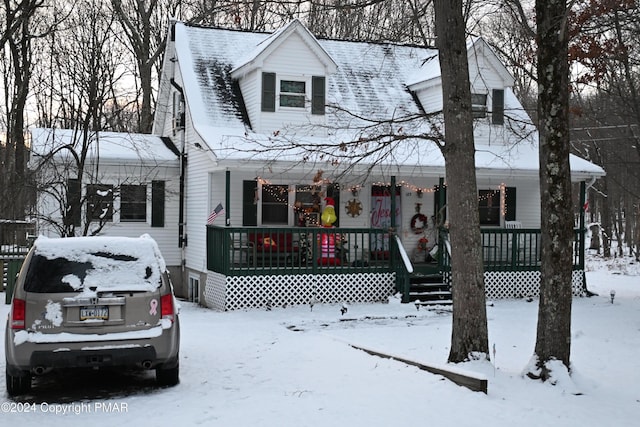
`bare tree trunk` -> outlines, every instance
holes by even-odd
[[[540,296],[535,353],[537,370],[529,373],[530,377],[545,380],[552,378],[550,362],[558,359],[569,369],[570,365],[571,331],[573,219],[569,159],[570,146],[569,141],[568,103],[569,75],[568,56],[567,13],[565,0],[536,0],[536,11],[538,58],[538,114],[540,138],[540,182],[542,210],[541,225],[542,240]]]
[[[32,59],[32,20],[38,9],[42,4],[42,0],[26,0],[14,5],[10,1],[4,0],[6,33],[1,34],[2,48],[6,44],[8,48],[12,77],[5,76],[5,89],[9,92],[6,96],[7,104],[7,146],[5,162],[3,166],[6,176],[2,191],[3,202],[1,216],[13,219],[23,219],[25,215],[27,206],[26,196],[26,172],[27,150],[25,144],[25,113],[33,68]]]
[[[489,358],[483,263],[482,257],[475,169],[475,155],[468,62],[461,0],[435,0],[437,42],[439,53],[443,91],[443,105],[445,125],[445,143],[442,149],[445,160],[448,188],[448,205],[455,207],[450,210],[450,237],[452,249],[451,260],[453,304],[453,326],[449,362],[458,362],[469,360],[474,354],[483,353]]]

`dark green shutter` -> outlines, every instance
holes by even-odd
[[[81,183],[79,179],[67,179],[67,213],[64,218],[64,224],[69,225],[80,226],[81,222]]]
[[[504,125],[504,90],[498,89],[494,89],[492,92],[492,123],[498,125]]]
[[[506,210],[505,217],[505,221],[516,221],[516,187],[505,187],[505,206]]]
[[[165,217],[165,181],[152,181],[152,191],[151,210],[152,208],[151,217],[151,227],[164,227]]]
[[[261,110],[267,112],[275,112],[276,90],[276,77],[275,73],[270,73],[262,72],[262,103]]]
[[[325,115],[325,77],[319,76],[312,76],[312,106],[311,110],[312,114],[321,115]]]
[[[243,181],[243,207],[242,211],[243,223],[242,221],[243,226],[257,226],[257,212],[256,193],[258,185],[257,181],[253,180],[248,181]]]

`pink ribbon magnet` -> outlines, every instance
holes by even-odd
[[[150,302],[150,312],[149,310],[150,315],[155,315],[157,314],[157,310],[158,302],[156,299],[152,299]]]

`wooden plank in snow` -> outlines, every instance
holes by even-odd
[[[482,376],[462,373],[451,370],[444,367],[437,367],[414,361],[396,356],[383,353],[373,350],[351,344],[351,347],[365,352],[372,355],[380,357],[399,361],[408,365],[416,367],[434,374],[441,375],[458,385],[463,386],[473,391],[478,391],[487,394],[488,386],[488,380]]]

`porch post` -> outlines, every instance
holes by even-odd
[[[391,176],[391,208],[390,206],[391,211],[390,226],[395,232],[396,224],[396,219],[395,215],[396,205],[396,178],[395,176]]]
[[[226,226],[230,226],[230,175],[230,170],[226,169],[225,180],[225,224]]]
[[[580,181],[580,204],[579,227],[579,268],[584,271],[585,261],[585,215],[586,193],[586,186],[585,181]]]

